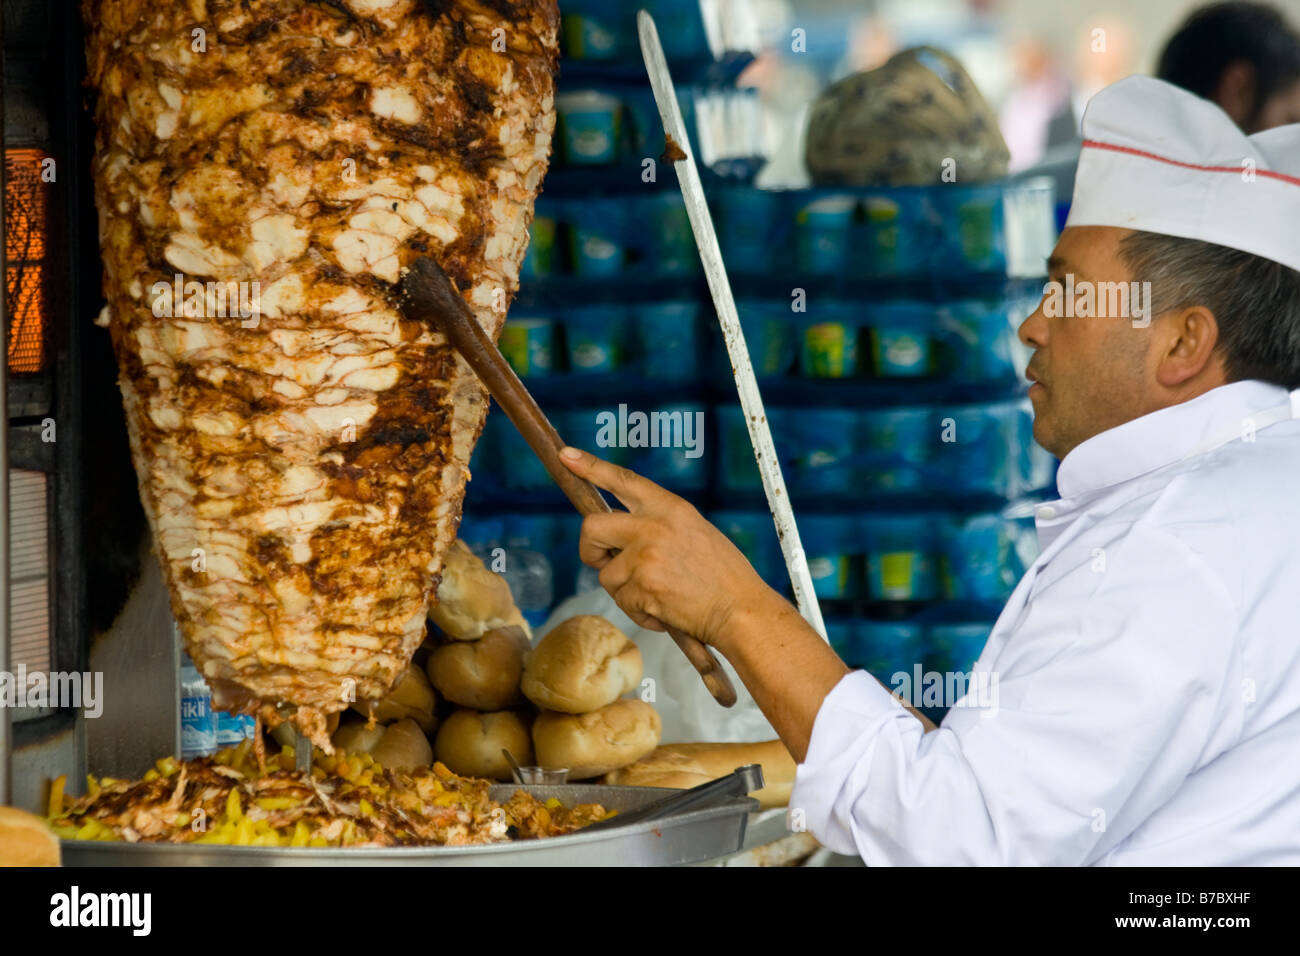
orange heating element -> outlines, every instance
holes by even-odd
[[[42,180],[42,165],[47,156],[42,150],[33,148],[14,148],[4,150],[5,174],[4,198],[5,256],[5,312],[9,322],[7,345],[8,368],[11,374],[36,373],[43,370],[46,360],[46,342],[45,327],[48,303],[47,276],[47,240],[48,184]]]

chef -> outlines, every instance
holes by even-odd
[[[729,659],[800,765],[790,807],[824,845],[872,864],[1300,864],[1300,390],[1300,287],[1300,124],[1245,136],[1217,106],[1159,80],[1132,76],[1099,92],[1083,117],[1084,145],[1070,217],[1049,263],[1051,283],[1018,334],[1034,352],[1028,367],[1037,441],[1060,458],[1058,500],[1039,506],[1036,521],[1041,553],[1006,605],[976,665],[972,688],[996,686],[996,707],[955,705],[934,729],[865,672],[851,672],[787,601],[763,583],[736,548],[687,503],[643,478],[575,449],[563,453],[568,467],[614,494],[629,510],[585,519],[579,548],[617,604],[641,626],[694,633]],[[1131,301],[1087,308],[1081,290],[1125,282]]]

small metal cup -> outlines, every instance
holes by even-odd
[[[516,776],[517,782],[522,784],[543,785],[567,784],[568,768],[545,768],[537,766],[520,766]]]

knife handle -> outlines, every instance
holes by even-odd
[[[441,331],[480,379],[579,513],[584,516],[613,511],[595,484],[573,473],[560,461],[558,451],[565,446],[556,430],[475,317],[466,302],[452,287],[439,266],[432,259],[422,258],[412,262],[404,287],[404,308],[412,318],[430,323]],[[695,638],[670,629],[669,635],[699,673],[710,693],[721,706],[732,707],[738,699],[733,685],[711,648]]]

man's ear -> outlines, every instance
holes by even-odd
[[[1193,306],[1168,314],[1162,324],[1166,332],[1162,354],[1156,372],[1157,382],[1165,388],[1178,388],[1206,373],[1221,377],[1223,372],[1221,359],[1217,351],[1219,333],[1217,321],[1210,310],[1202,306]]]
[[[1255,66],[1243,58],[1227,63],[1220,77],[1213,99],[1238,126],[1244,126],[1253,116],[1256,106],[1257,80]]]

